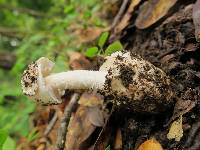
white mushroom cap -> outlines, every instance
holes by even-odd
[[[61,98],[56,94],[58,92],[47,86],[44,78],[50,74],[54,66],[54,63],[47,58],[42,57],[35,62],[34,62],[29,65],[28,66],[27,70],[24,71],[21,82],[23,93],[28,96],[39,102],[47,104],[50,103],[52,104],[52,100],[53,102],[54,103],[59,103],[61,102]]]
[[[143,59],[139,56],[132,54],[129,52],[121,51],[123,52],[115,52],[110,56],[106,57],[106,60],[99,70],[108,72],[106,79],[105,86],[103,94],[114,97],[114,99],[120,99],[116,101],[117,105],[125,104],[131,106],[129,105],[133,105],[133,108],[147,111],[151,112],[152,111],[159,109],[158,105],[164,106],[173,101],[172,97],[173,93],[171,86],[172,82],[171,84],[169,77],[160,69],[155,66],[149,62]]]

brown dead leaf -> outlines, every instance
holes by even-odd
[[[192,43],[187,43],[189,44],[186,44],[184,51],[191,52],[193,52],[197,50],[198,49],[198,45],[197,47],[196,45]]]
[[[91,63],[87,58],[86,60],[86,57],[82,54],[78,52],[70,51],[68,52],[69,60],[69,66],[70,66],[72,70],[77,70],[82,69],[87,70],[91,69],[92,64]]]
[[[141,144],[137,150],[163,150],[163,149],[160,143],[154,139],[150,139]]]
[[[82,145],[81,145],[93,132],[96,128],[89,120],[88,114],[87,107],[83,106],[79,106],[79,107],[76,112],[71,118],[69,123],[68,130],[66,138],[65,149],[68,150],[77,150],[81,149]]]
[[[167,137],[169,140],[174,139],[176,140],[174,141],[180,141],[183,136],[182,120],[182,115],[178,118],[180,119],[175,120],[171,125],[170,129],[169,130],[169,134],[168,132]]]
[[[200,77],[200,72],[196,72],[195,74],[199,79]]]
[[[94,92],[92,93],[85,92],[85,94],[84,92],[80,98],[79,102],[77,102],[81,105],[91,107],[102,106],[103,104],[103,97],[99,94]]]
[[[187,100],[178,100],[175,106],[174,115],[178,117],[179,116],[184,114],[190,111],[191,109],[195,107],[196,103],[195,101]]]
[[[80,43],[85,43],[90,42],[94,40],[98,37],[99,37],[102,32],[104,32],[105,29],[100,28],[96,27],[89,27],[86,29],[80,29],[76,31],[76,34],[79,39]]]
[[[190,87],[186,92],[182,94],[182,95],[180,100],[179,98],[175,105],[173,114],[166,126],[170,124],[172,121],[181,116],[187,113],[195,107],[197,102],[196,99],[196,97],[194,92]]]
[[[102,127],[105,123],[105,116],[103,112],[103,110],[102,110],[98,107],[88,107],[87,110],[88,108],[89,121],[94,125],[98,127]]]
[[[114,145],[114,149],[117,150],[122,149],[122,134],[120,129],[118,129],[116,135]]]
[[[156,22],[164,16],[166,15],[169,10],[177,1],[178,0],[148,0],[150,1],[146,1],[142,6],[140,10],[139,15],[136,20],[136,27],[139,29],[144,29],[150,26]]]
[[[88,114],[89,120],[92,124],[96,126],[101,127],[105,124],[105,121],[106,115],[102,109],[103,103],[103,97],[101,95],[94,92],[93,93],[89,93],[85,92],[86,93],[83,93],[78,103],[83,106],[87,107]]]
[[[164,64],[168,62],[170,62],[171,59],[175,57],[175,55],[174,54],[171,54],[167,55],[162,58],[160,59],[162,60],[160,60],[162,64]]]
[[[93,132],[96,128],[98,126],[103,126],[105,121],[105,116],[106,116],[102,108],[103,100],[101,96],[97,94],[93,93],[85,93],[80,97],[79,104],[80,104],[77,110],[73,116],[71,117],[70,122],[68,127],[68,131],[66,139],[66,144],[65,146],[66,150],[71,150],[85,149],[84,146],[84,144],[85,140],[89,138],[89,137]]]
[[[128,9],[121,20],[117,25],[114,30],[115,34],[116,34],[120,32],[129,24],[130,18],[131,18],[135,7],[139,4],[141,0],[132,0],[130,5],[129,5]]]
[[[200,0],[197,0],[193,7],[193,11],[192,15],[195,28],[195,36],[196,40],[200,41]]]

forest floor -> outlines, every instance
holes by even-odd
[[[107,44],[117,40],[120,40],[125,49],[141,56],[159,68],[161,68],[175,83],[177,85],[175,90],[178,96],[189,103],[185,104],[183,101],[181,108],[171,108],[161,113],[148,113],[132,112],[123,108],[113,112],[109,118],[107,123],[103,128],[99,127],[95,127],[87,122],[87,115],[86,108],[78,106],[77,111],[82,109],[82,112],[72,114],[79,115],[80,122],[85,125],[81,128],[78,123],[72,125],[74,130],[76,129],[78,133],[66,141],[67,143],[75,146],[79,145],[79,149],[91,149],[95,147],[97,149],[104,150],[108,144],[113,149],[117,149],[130,150],[137,149],[139,145],[148,139],[154,138],[162,145],[163,149],[170,150],[196,150],[200,149],[200,104],[199,100],[200,88],[200,46],[195,37],[195,31],[196,29],[193,22],[193,6],[192,1],[188,2],[178,1],[164,16],[149,27],[144,27],[144,29],[138,29],[137,25],[143,21],[141,21],[135,25],[135,21],[141,12],[139,8],[143,3],[137,5],[128,22],[121,30],[117,31],[116,27],[119,22],[109,29],[110,37]],[[40,134],[42,133],[37,139],[30,143],[23,145],[31,149],[53,149],[56,140],[57,130],[60,125],[60,121],[62,117],[62,113],[66,104],[62,104],[58,106],[38,106],[36,111],[33,116],[34,126],[38,128]],[[86,57],[80,53],[75,52],[70,54],[69,55],[69,62],[72,69],[87,69],[98,68],[99,64],[101,64],[101,57],[90,58]],[[179,141],[167,138],[171,123],[181,115],[182,117],[182,123],[183,135]],[[56,114],[55,124],[51,127],[50,131],[46,131],[55,115]],[[123,18],[126,11],[125,11],[121,14],[115,14]],[[126,10],[128,9],[131,3],[127,3],[125,9]],[[68,93],[66,100],[73,93]],[[150,20],[148,16],[142,19]],[[23,143],[25,139],[21,139],[20,143]],[[175,111],[177,116],[173,117]],[[92,99],[90,94],[88,99]],[[184,93],[186,93],[185,97],[183,97]],[[84,129],[84,133],[80,133]],[[49,133],[43,134],[45,131]],[[72,130],[69,128],[68,132]]]

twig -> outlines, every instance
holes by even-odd
[[[59,129],[58,130],[57,139],[55,147],[55,150],[64,150],[66,138],[67,130],[71,114],[74,107],[77,102],[79,95],[80,94],[75,93],[72,97],[69,103],[65,108],[63,118],[61,120],[61,124]]]
[[[160,59],[169,54],[177,50],[176,48],[172,48],[162,54],[158,56],[158,59]]]
[[[129,0],[123,0],[123,2],[121,6],[119,11],[115,17],[111,26],[111,30],[115,27],[121,18],[125,10]]]
[[[142,0],[131,0],[131,1],[130,5],[129,5],[127,10],[123,16],[120,20],[118,24],[113,28],[115,28],[114,30],[115,34],[117,34],[123,30],[123,29],[129,25],[131,17],[132,17],[133,13],[133,12],[135,8],[140,2]],[[130,26],[129,27],[130,29]]]
[[[55,124],[58,118],[57,113],[55,113],[53,117],[47,127],[44,133],[45,136],[47,136]]]

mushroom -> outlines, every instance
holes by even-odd
[[[70,71],[58,73],[51,74],[52,69],[53,71],[54,63],[47,58],[43,57],[42,57],[36,61],[30,64],[27,69],[23,73],[21,82],[23,93],[33,99],[43,104],[58,104],[62,102],[61,98],[64,94],[66,89],[96,89],[102,89],[105,81],[106,72],[105,71],[101,72],[97,71],[79,70]]]
[[[77,70],[58,73],[51,73],[54,63],[48,59],[43,57],[29,65],[27,70],[24,71],[21,82],[22,86],[23,93],[44,104],[57,104],[62,102],[61,98],[64,94],[66,89],[76,90],[80,89],[87,90],[94,90],[100,93],[104,96],[106,102],[111,102],[117,106],[125,106],[135,111],[154,112],[163,111],[169,104],[173,103],[174,95],[170,80],[168,76],[160,69],[156,67],[149,62],[136,55],[133,55],[129,52],[124,51],[122,52],[116,52],[111,55],[105,58],[105,61],[98,71],[84,70]]]

